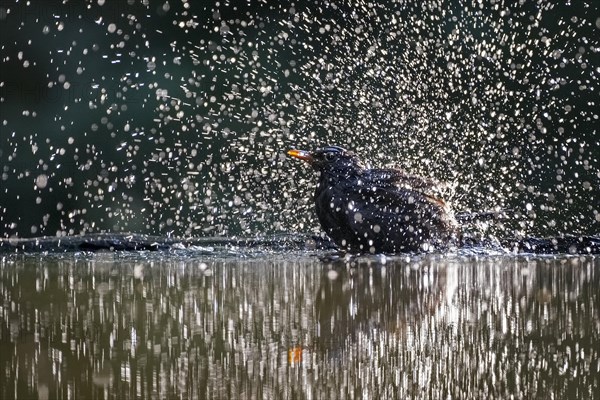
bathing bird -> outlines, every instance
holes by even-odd
[[[459,232],[458,225],[451,209],[440,196],[440,184],[430,179],[409,174],[402,170],[393,168],[368,168],[355,153],[338,146],[329,146],[313,151],[300,150],[294,149],[287,152],[288,155],[306,162],[318,173],[318,181],[314,195],[315,210],[322,229],[341,250],[354,254],[379,253],[393,254],[397,253],[429,251],[435,249],[446,248],[454,243]]]

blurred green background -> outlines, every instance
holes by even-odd
[[[287,149],[297,147],[310,149],[327,144],[338,144],[358,152],[374,165],[394,165],[451,183],[456,188],[449,196],[457,210],[511,209],[513,218],[495,229],[502,236],[600,233],[600,140],[598,132],[600,60],[600,5],[592,0],[560,4],[490,1],[362,2],[271,2],[105,1],[32,1],[28,2],[2,1],[0,7],[0,237],[61,236],[92,232],[131,232],[184,236],[222,236],[319,231],[311,201],[314,179],[311,171],[284,156]]]

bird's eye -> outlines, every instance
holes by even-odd
[[[325,159],[328,161],[333,161],[336,157],[336,155],[332,152],[328,152],[324,154]]]

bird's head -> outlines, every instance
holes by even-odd
[[[359,158],[352,152],[338,146],[328,146],[311,152],[303,150],[291,150],[286,153],[295,158],[305,161],[317,171],[341,174],[361,171],[363,166]]]

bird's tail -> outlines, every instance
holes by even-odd
[[[466,249],[472,248],[483,249],[489,249],[517,254],[543,254],[547,255],[554,254],[600,254],[600,234],[596,235],[586,235],[582,236],[570,235],[563,235],[552,237],[501,238],[491,237],[476,237],[465,235],[460,236],[460,247]]]
[[[584,236],[568,235],[544,238],[510,238],[500,239],[501,246],[507,249],[517,253],[548,254],[600,254],[600,234],[592,236]]]

